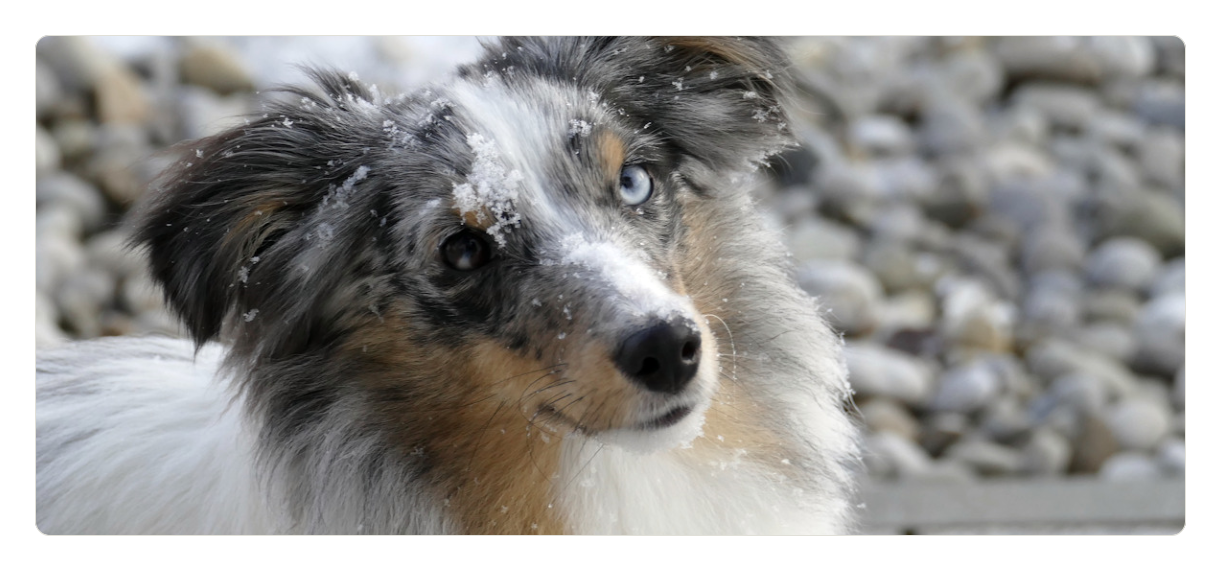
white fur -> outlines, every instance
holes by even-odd
[[[185,340],[150,338],[109,340],[74,344],[40,354],[37,411],[37,524],[46,533],[265,533],[275,531],[254,473],[254,442],[239,402],[232,402],[216,375],[223,351],[216,345],[205,346],[192,363],[193,344]]]
[[[565,441],[562,457],[558,501],[576,534],[712,535],[747,534],[841,534],[840,520],[818,507],[819,495],[786,482],[778,470],[746,450],[734,450],[722,457],[702,460],[689,449],[680,448],[643,455],[614,445],[571,436]]]

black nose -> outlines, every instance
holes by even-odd
[[[686,320],[676,320],[676,323],[658,322],[631,334],[625,339],[615,358],[618,367],[626,377],[641,384],[652,391],[671,394],[679,393],[693,378],[698,368],[701,342],[699,333],[694,324]]]

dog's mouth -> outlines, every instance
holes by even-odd
[[[666,428],[674,425],[678,423],[688,416],[694,409],[690,406],[682,405],[674,408],[662,415],[637,426],[639,430],[656,430]]]
[[[659,430],[676,425],[691,414],[695,408],[689,405],[678,405],[665,413],[652,419],[631,427],[633,430],[648,431]],[[543,419],[569,428],[574,432],[586,435],[590,435],[600,431],[575,421],[569,418],[550,405],[544,405],[538,409],[538,416]]]

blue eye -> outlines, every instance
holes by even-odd
[[[619,193],[625,204],[629,206],[634,206],[642,204],[650,198],[653,190],[653,181],[643,167],[636,165],[629,165],[620,170]]]

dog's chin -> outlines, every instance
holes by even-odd
[[[587,435],[593,439],[603,444],[638,454],[648,454],[672,449],[689,447],[694,440],[702,435],[706,412],[709,407],[710,401],[704,401],[697,405],[679,405],[657,416],[633,426],[601,431]]]

